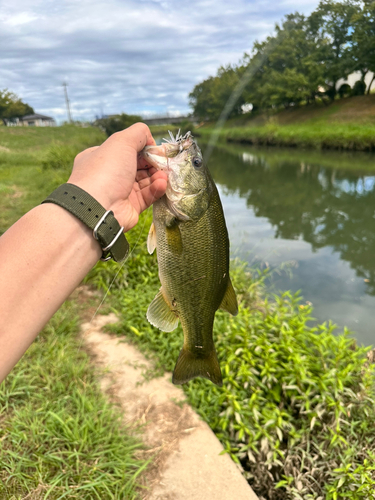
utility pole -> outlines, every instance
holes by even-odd
[[[72,118],[70,108],[70,104],[67,91],[67,85],[68,85],[65,81],[63,84],[65,96],[67,110],[68,118],[68,122],[71,123],[72,123]]]

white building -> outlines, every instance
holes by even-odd
[[[24,126],[39,126],[43,127],[48,126],[56,126],[56,124],[55,120],[51,117],[39,114],[30,114],[32,115],[27,115],[20,118],[20,120]]]
[[[362,75],[359,71],[351,74],[345,79],[339,79],[336,85],[336,90],[338,90],[341,86],[341,85],[345,83],[349,84],[351,88],[353,88],[355,83],[359,80],[361,80]],[[375,79],[373,82],[374,73],[370,72],[368,72],[365,77],[366,89],[366,93],[368,90],[368,88],[371,83],[371,89],[375,89]]]
[[[54,118],[47,116],[39,114],[32,114],[28,115],[18,118],[6,119],[6,126],[36,126],[41,127],[52,126],[56,126],[56,122],[55,122]]]

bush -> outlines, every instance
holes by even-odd
[[[343,98],[351,96],[352,90],[349,84],[345,83],[341,85],[338,91],[340,98]]]
[[[102,128],[106,132],[107,136],[109,136],[116,132],[120,131],[138,122],[142,121],[141,117],[137,115],[128,115],[123,113],[121,114],[112,116],[108,118],[103,118],[96,121],[97,125]]]
[[[366,84],[363,80],[359,80],[355,82],[355,83],[352,90],[352,95],[355,96],[364,95],[366,91]]]

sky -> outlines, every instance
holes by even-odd
[[[8,88],[33,107],[35,112],[52,116],[60,123],[67,118],[62,82],[67,82],[73,120],[93,120],[97,115],[122,113],[137,114],[143,117],[167,115],[175,116],[184,115],[191,112],[188,95],[197,83],[215,74],[221,65],[238,63],[245,52],[250,52],[255,40],[262,40],[272,33],[276,22],[280,22],[286,14],[297,11],[308,14],[318,6],[318,0],[301,0],[297,2],[288,0],[192,0],[186,1],[166,0],[18,0],[0,0],[0,89]]]

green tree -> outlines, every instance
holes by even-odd
[[[34,113],[33,108],[26,103],[25,103],[15,94],[7,89],[2,89],[4,90],[0,90],[0,119],[2,119],[4,124],[6,124],[6,119],[10,119],[24,116],[28,114]]]
[[[349,75],[356,68],[351,56],[351,36],[352,27],[351,22],[354,15],[358,10],[358,2],[354,0],[345,0],[341,2],[337,2],[332,0],[322,0],[319,4],[318,8],[311,14],[309,20],[311,28],[323,43],[318,47],[322,64],[324,68],[325,82],[327,90],[326,94],[333,100],[337,92],[336,87],[338,80]]]
[[[317,39],[320,35],[311,30],[309,20],[302,15],[297,13],[286,16],[281,26],[276,25],[276,37],[269,37],[264,43],[255,43],[253,55],[250,64],[254,64],[258,60],[262,60],[262,66],[253,80],[248,83],[246,99],[249,102],[254,102],[261,108],[295,105],[304,102],[314,101],[319,92],[319,87],[324,84],[324,69],[321,63],[320,53],[317,49]]]
[[[107,118],[102,118],[96,121],[96,124],[104,130],[108,136],[109,136],[130,126],[142,120],[141,116],[135,115],[130,115],[123,113],[118,115],[114,115]]]
[[[241,72],[236,67],[228,66],[226,67],[220,67],[215,77],[210,77],[194,87],[193,91],[189,95],[190,104],[194,111],[194,115],[203,120],[207,119],[214,120],[219,117],[225,105],[239,81],[241,77]],[[229,116],[234,116],[241,113],[241,106],[245,102],[241,96]]]
[[[362,4],[362,8],[358,9],[352,18],[352,25],[353,29],[352,38],[352,47],[351,54],[352,58],[355,63],[355,70],[360,71],[362,75],[363,82],[366,75],[369,71],[374,73],[373,78],[368,88],[368,93],[370,93],[371,85],[375,78],[375,2],[372,0],[365,0]]]

